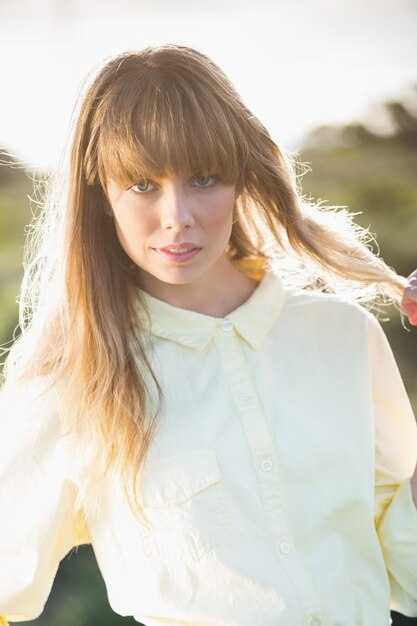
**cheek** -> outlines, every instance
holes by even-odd
[[[115,228],[117,236],[122,246],[125,248],[126,244],[125,229],[121,226],[119,222],[115,220]]]
[[[120,240],[128,241],[139,240],[146,237],[151,232],[154,227],[153,220],[147,219],[146,216],[139,216],[137,212],[129,210],[124,212],[115,213],[115,223],[116,231]]]
[[[232,227],[234,212],[234,207],[235,199],[234,194],[223,195],[219,198],[213,200],[210,207],[207,208],[206,215],[207,223],[210,227],[219,231],[230,233]]]
[[[149,235],[147,228],[146,220],[138,220],[137,216],[132,216],[131,214],[121,215],[120,214],[115,216],[114,226],[119,242],[124,250],[132,260],[136,260],[137,256],[142,254],[143,247],[145,245]]]
[[[134,260],[134,249],[131,241],[127,235],[124,230],[116,220],[114,224],[116,234],[119,242],[125,253],[129,256],[132,261]]]

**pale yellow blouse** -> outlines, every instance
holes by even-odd
[[[285,289],[278,277],[268,271],[249,300],[222,320],[170,306],[145,294],[153,328],[149,355],[165,394],[164,408],[143,476],[142,498],[153,528],[148,528],[131,513],[118,479],[106,479],[96,489],[96,501],[77,510],[82,459],[68,453],[69,438],[62,433],[58,393],[40,394],[44,381],[36,380],[16,392],[3,394],[0,411],[0,614],[12,622],[33,619],[42,611],[60,561],[75,544],[91,541],[114,610],[151,626],[388,626],[390,607],[417,617],[417,511],[412,498],[409,478],[417,458],[417,431],[415,421],[387,340],[376,320],[362,308],[325,294]],[[83,534],[79,519],[86,515],[88,535]]]

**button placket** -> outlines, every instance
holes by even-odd
[[[234,330],[233,324],[226,324],[224,320],[214,338],[214,343],[219,354],[225,377],[234,401],[254,464],[260,490],[261,500],[269,530],[275,546],[277,555],[299,595],[303,600],[303,605],[306,615],[318,615],[321,609],[315,586],[292,544],[288,539],[291,535],[287,526],[286,519],[282,505],[280,478],[274,446],[270,431],[250,375],[239,335],[230,331]]]
[[[242,402],[246,402],[250,400],[251,398],[251,394],[249,390],[247,389],[241,389],[238,393],[238,397]]]
[[[273,463],[271,459],[267,458],[266,458],[262,460],[260,465],[262,470],[265,472],[270,472],[273,468]]]
[[[219,353],[226,377],[248,444],[255,466],[264,509],[271,532],[274,537],[287,534],[281,507],[277,466],[273,459],[275,459],[275,453],[272,439],[247,367],[238,336],[222,332],[216,334],[215,341],[216,347]],[[250,401],[242,401],[241,396],[242,392],[245,398],[250,394]]]
[[[292,548],[290,543],[286,541],[282,541],[279,547],[280,551],[282,554],[287,555],[291,553],[292,552]]]

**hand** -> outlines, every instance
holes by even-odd
[[[408,277],[409,285],[405,289],[403,295],[401,303],[401,307],[408,318],[410,323],[417,326],[417,269]]]

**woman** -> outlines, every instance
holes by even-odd
[[[68,182],[61,200],[51,191],[38,226],[22,289],[22,315],[27,327],[9,354],[1,410],[1,481],[0,566],[7,574],[0,587],[0,614],[12,621],[32,619],[41,612],[60,560],[75,545],[92,542],[114,611],[150,625],[168,624],[268,626],[388,624],[390,607],[417,616],[417,428],[388,343],[376,319],[354,300],[373,303],[380,297],[399,303],[408,283],[369,251],[348,213],[321,209],[302,200],[289,164],[260,122],[251,114],[221,70],[203,54],[186,47],[169,45],[116,56],[101,69],[82,101],[72,139]]]

